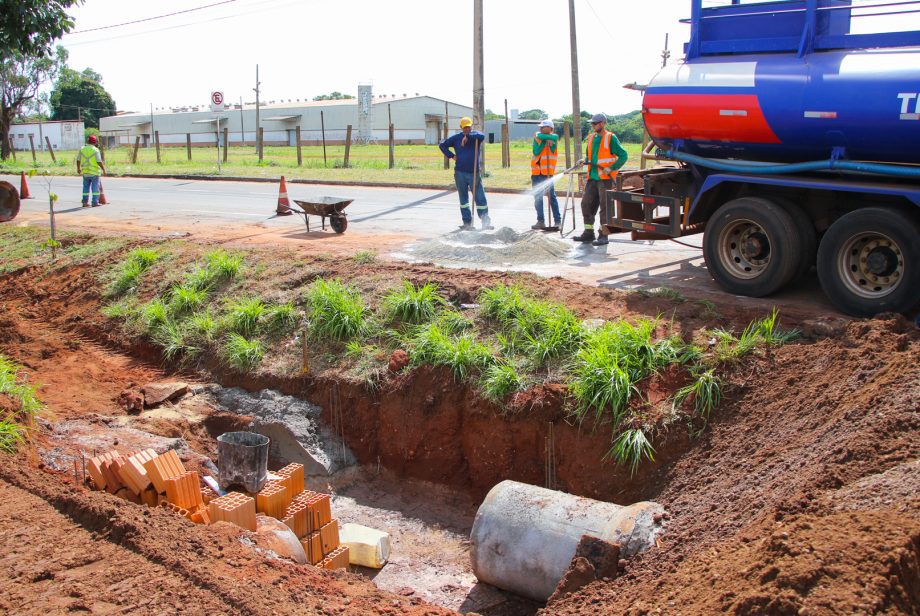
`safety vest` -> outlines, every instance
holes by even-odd
[[[532,176],[550,176],[554,175],[557,161],[557,153],[552,151],[552,146],[553,142],[545,139],[543,147],[539,154],[532,157],[531,164],[531,170]]]
[[[99,151],[96,147],[89,144],[86,144],[79,152],[78,157],[81,167],[81,171],[82,175],[92,176],[96,176],[100,175],[100,168],[96,156]]]
[[[599,178],[603,180],[615,179],[618,171],[609,169],[617,160],[617,156],[611,150],[611,145],[613,134],[605,129],[600,135],[601,139],[598,151],[596,165],[591,161],[591,154],[593,147],[593,137],[587,141],[586,154],[585,160],[595,166],[597,170]]]

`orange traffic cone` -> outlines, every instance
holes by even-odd
[[[30,199],[34,198],[30,195],[26,179],[26,175],[23,171],[21,175],[21,180],[20,199]]]
[[[290,202],[288,198],[285,179],[282,175],[279,194],[276,211],[276,215],[280,216],[284,216],[293,214],[293,210],[290,209]]]
[[[104,205],[109,203],[105,195],[101,180],[101,178],[100,177],[99,184],[99,188],[100,194],[98,204],[100,205]]]

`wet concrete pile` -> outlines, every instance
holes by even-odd
[[[535,232],[519,233],[508,227],[504,227],[494,232],[466,231],[457,231],[444,236],[420,243],[407,249],[406,254],[411,260],[449,266],[471,266],[486,269],[492,268],[513,269],[531,265],[547,264],[561,261],[571,253],[573,247],[556,236]]]

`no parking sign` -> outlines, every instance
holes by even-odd
[[[221,91],[212,91],[210,97],[210,107],[212,111],[222,111],[224,108],[224,93]]]

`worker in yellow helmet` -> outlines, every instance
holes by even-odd
[[[480,152],[485,137],[483,133],[472,129],[472,121],[468,116],[460,119],[461,132],[444,139],[439,146],[444,155],[455,160],[455,182],[459,197],[462,220],[461,230],[473,230],[473,220],[469,202],[469,192],[473,192],[477,214],[480,218],[483,230],[492,229],[486,198],[482,182],[481,166],[482,160]]]
[[[97,139],[95,135],[90,135],[85,146],[79,150],[76,161],[77,170],[78,174],[82,174],[83,178],[82,207],[90,207],[90,196],[92,197],[91,202],[92,208],[99,205],[100,189],[100,175],[106,173],[100,150],[96,147]]]

